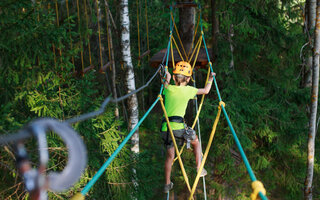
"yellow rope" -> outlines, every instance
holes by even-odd
[[[200,36],[193,50],[192,54],[189,58],[188,62],[190,63],[194,55],[197,50],[198,46],[201,41],[202,37],[201,39],[201,36]]]
[[[55,7],[56,11],[55,9],[56,13],[56,21],[58,28],[59,26],[59,13],[58,15],[59,11],[58,13],[58,7],[57,0],[55,0]]]
[[[85,198],[84,194],[83,196],[82,193],[78,192],[80,193],[78,193],[71,198],[70,200],[84,200]]]
[[[40,20],[40,16],[39,11],[40,13],[39,6],[41,9],[41,2],[36,2],[39,4],[37,8],[38,12],[37,13],[37,21],[39,24]],[[38,55],[37,57],[38,65],[40,65],[40,59]]]
[[[198,49],[196,54],[194,60],[192,67],[192,71],[194,68],[199,54],[202,41],[202,34],[200,37],[201,41],[200,39],[200,44],[198,45]],[[191,60],[190,61],[191,63]]]
[[[89,63],[91,67],[92,65],[91,51],[91,47],[89,33],[87,36],[88,43],[89,59]],[[89,28],[88,25],[88,20],[89,22],[88,17],[87,9],[86,0],[84,0],[85,14],[86,22],[86,26],[87,30]]]
[[[56,21],[58,28],[59,26],[59,13],[57,0],[55,1],[56,15]],[[59,49],[60,60],[62,64],[62,53],[62,52],[60,48]],[[61,71],[62,69],[62,65],[61,66]],[[60,39],[59,42],[60,44]]]
[[[148,7],[147,4],[147,0],[145,0],[145,11],[146,25],[147,39],[147,46],[148,52],[150,50],[149,47],[149,38],[148,23],[148,16],[147,11]],[[148,54],[148,61],[150,58],[150,54]]]
[[[253,182],[252,183],[252,187],[253,191],[251,195],[250,196],[251,200],[256,200],[257,197],[259,192],[260,192],[265,195],[266,195],[266,190],[263,185],[263,183],[257,180]]]
[[[195,126],[197,121],[203,105],[205,94],[203,94],[201,100],[198,111],[194,120],[192,127],[192,130]],[[208,67],[208,71],[205,83],[205,87],[206,86],[210,75],[210,67]]]
[[[68,0],[66,0],[67,15],[68,19],[68,28],[69,32],[70,44],[70,48],[72,51],[73,47],[71,33],[70,18],[69,5]],[[74,56],[72,56],[72,60],[73,66],[74,67],[75,62],[74,60]],[[73,72],[74,70],[75,72],[75,68],[73,68]]]
[[[55,68],[56,70],[57,64],[55,50],[55,46],[53,42],[52,45],[54,58],[54,62]],[[50,10],[51,9],[50,4],[49,2],[48,6],[48,10]]]
[[[162,96],[160,94],[159,96],[160,100],[162,109],[163,109],[164,114],[167,124],[172,140],[174,145],[175,151],[178,155],[178,158],[182,173],[185,181],[187,185],[189,191],[191,191],[191,190],[188,178],[185,170],[184,167],[182,160],[179,154],[178,154],[179,152],[175,138],[170,125],[168,116],[164,105]]]
[[[184,148],[186,144],[187,143],[184,143],[179,152],[179,155],[180,157],[183,152]],[[172,166],[177,159],[178,159],[178,154],[177,157],[176,156],[172,164]]]
[[[180,56],[181,60],[184,61],[184,59],[180,51],[176,42],[176,41],[172,35],[172,39]]]
[[[141,52],[140,47],[140,32],[139,28],[140,30],[139,25],[139,0],[136,0],[137,12],[137,24],[138,40],[138,57],[139,55],[138,59],[139,57],[138,62],[138,66],[141,66],[140,59],[140,54],[141,56],[140,50]]]
[[[57,64],[55,50],[55,46],[53,43],[52,45],[54,57],[54,61],[55,69],[57,66]]]
[[[192,43],[193,45],[196,36],[199,24],[200,20],[200,15],[198,15],[197,26],[196,24],[195,32],[193,36]],[[187,54],[189,58],[192,48],[190,48],[188,54]],[[191,60],[190,57],[189,60]]]
[[[216,130],[217,124],[218,124],[221,113],[221,106],[222,104],[225,108],[225,103],[221,101],[222,102],[219,102],[218,112],[214,123],[212,129],[208,143],[204,154],[196,177],[190,194],[189,199],[190,200],[193,198],[193,195],[195,191],[197,185],[200,178],[200,176],[207,158],[209,152],[213,139]]]
[[[79,0],[77,0],[77,15],[78,19],[79,33],[80,39],[79,43],[80,41],[81,56],[82,72],[84,71],[84,67],[83,54],[83,48],[82,39],[80,25],[80,13],[79,4]]]
[[[109,62],[113,62],[111,56],[111,47],[109,33],[109,26],[107,18],[108,20],[108,13],[106,5],[105,8],[106,19],[105,22],[106,20],[107,35],[108,50]],[[112,63],[109,68],[110,68],[111,71],[112,69]]]
[[[173,48],[172,41],[173,37],[171,34],[170,40],[171,40],[170,44],[171,52],[172,60],[173,70],[175,67],[174,56],[173,52]]]
[[[188,57],[185,50],[181,39],[176,25],[174,19],[172,12],[171,13],[170,12],[171,16],[175,29],[179,40],[182,48],[185,56],[186,56],[186,60],[188,60]]]
[[[195,126],[199,116],[200,112],[201,112],[204,100],[205,94],[203,94],[201,100],[198,111],[194,120],[192,127],[193,130]],[[210,66],[208,66],[208,70],[206,79],[205,84],[206,85],[208,81],[210,73]],[[181,155],[184,149],[185,145],[185,143],[184,143],[180,150],[179,155]],[[173,164],[177,159],[177,157],[175,158]]]
[[[96,4],[97,16],[98,29],[99,43],[100,60],[100,65],[101,65],[100,67],[101,71],[103,67],[102,54],[101,39],[100,26],[99,11],[99,2],[100,1],[96,0]]]

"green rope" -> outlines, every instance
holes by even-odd
[[[246,156],[238,138],[233,127],[231,122],[225,109],[223,105],[222,104],[222,109],[227,121],[233,136],[237,146],[240,152],[241,156],[243,160],[252,182],[257,180],[252,169],[248,160]],[[203,37],[203,42],[206,52],[210,67],[211,71],[212,72],[213,72],[212,63],[211,63],[207,47],[205,41],[205,39],[203,31],[203,26],[201,17],[200,16],[200,21],[201,33]],[[213,75],[215,86],[219,100],[220,101],[222,101],[217,82],[214,76]],[[260,192],[259,191],[259,196],[260,196],[262,200],[267,200],[267,197],[263,194]],[[199,4],[199,9],[201,9],[200,5]]]

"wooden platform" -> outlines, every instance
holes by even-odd
[[[197,61],[195,67],[200,68],[207,68],[208,61],[205,49],[203,48],[201,48],[199,53]],[[150,60],[150,65],[153,67],[158,67],[162,61],[163,58],[167,49],[163,49],[157,53],[155,55],[154,54]],[[176,49],[174,49],[174,59],[175,63],[179,61],[181,61],[181,59]],[[168,67],[172,67],[171,51],[170,53]],[[213,62],[212,58],[211,57],[211,49],[208,49],[209,54],[211,62]],[[193,63],[193,59],[190,64],[192,65]],[[164,63],[165,65],[165,60]],[[195,57],[194,55],[193,57]]]

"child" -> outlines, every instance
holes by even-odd
[[[211,74],[205,88],[198,89],[187,85],[190,80],[192,73],[192,69],[190,63],[183,61],[177,63],[175,68],[173,72],[173,79],[176,85],[170,85],[171,74],[168,71],[166,72],[165,89],[163,93],[165,97],[165,108],[168,115],[171,127],[177,143],[178,145],[182,145],[185,141],[187,137],[193,147],[193,150],[195,157],[197,169],[201,168],[200,167],[201,161],[201,153],[199,141],[197,136],[194,131],[191,131],[191,136],[184,123],[184,119],[183,119],[189,100],[194,98],[195,95],[208,94],[211,88],[214,73]],[[162,138],[167,149],[165,165],[165,181],[164,192],[167,193],[173,188],[173,184],[170,179],[171,171],[172,166],[175,155],[175,151],[174,147],[165,119],[162,121],[161,132]],[[207,172],[204,168],[201,173],[201,177],[205,176]]]

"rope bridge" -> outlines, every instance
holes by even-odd
[[[164,85],[161,85],[159,94],[158,96],[144,115],[108,159],[100,168],[98,171],[82,190],[72,198],[73,200],[84,199],[85,196],[98,180],[110,164],[116,157],[138,128],[150,113],[157,103],[160,101],[168,127],[170,134],[172,138],[177,156],[176,160],[178,160],[186,184],[190,193],[189,200],[193,199],[194,194],[209,152],[220,116],[222,111],[230,128],[232,135],[239,150],[251,180],[253,192],[250,197],[253,200],[259,195],[262,200],[267,200],[266,191],[263,185],[255,176],[238,138],[226,111],[225,104],[222,100],[216,79],[213,75],[214,84],[219,101],[218,112],[215,120],[213,124],[211,133],[209,138],[208,143],[202,158],[201,164],[193,184],[191,187],[188,177],[185,171],[181,157],[185,144],[179,151],[174,137],[164,105],[162,96]],[[191,62],[193,58],[192,70],[194,68],[202,43],[205,49],[209,65],[205,84],[207,84],[210,72],[213,72],[213,68],[206,45],[201,16],[201,9],[199,4],[200,13],[197,22],[196,30],[193,39],[194,42],[199,25],[201,32],[199,38],[196,43],[194,50],[187,53],[184,48],[179,34],[177,28],[173,14],[173,9],[171,5],[170,10],[170,34],[166,52],[158,69],[148,82],[143,86],[136,90],[128,94],[116,99],[111,98],[111,96],[107,97],[102,104],[99,110],[94,112],[88,113],[69,119],[57,126],[64,126],[95,117],[104,113],[105,108],[110,102],[115,103],[123,100],[147,87],[156,76],[160,69],[168,70],[168,66],[169,56],[172,55],[172,63],[175,67],[175,63],[173,53],[173,45],[175,45],[181,60]],[[21,141],[32,136],[29,131],[22,130],[15,134],[0,137],[0,144],[5,145],[9,143],[21,143]],[[203,104],[205,95],[202,95],[200,103],[192,128],[194,128],[198,120]],[[182,54],[178,47],[177,42],[173,35],[173,29],[175,29],[182,50]],[[82,70],[84,70],[82,41],[81,44],[81,52]],[[79,24],[80,28],[79,4],[79,0],[77,0],[77,9]],[[91,62],[90,39],[88,44],[89,50],[89,60],[91,66]],[[101,49],[100,45],[100,67],[103,68]],[[62,129],[55,129],[52,124],[50,129],[57,132],[61,132]],[[101,45],[100,32],[100,26],[98,21],[99,42]],[[58,20],[58,7],[56,3],[57,19],[57,24],[59,27]],[[42,137],[38,136],[39,140],[39,144],[46,144],[44,141],[40,142]],[[87,12],[85,9],[86,21],[86,25],[88,26]],[[204,190],[205,198],[206,200],[205,185],[205,180],[204,182]],[[46,163],[46,159],[42,160],[44,166]],[[69,17],[69,10],[67,6],[68,15]],[[61,49],[58,50],[61,56]],[[169,192],[166,198],[169,199]],[[55,53],[55,48],[53,45],[53,50]],[[74,58],[72,56],[72,62],[74,62]],[[97,6],[97,15],[98,13],[98,4]],[[33,130],[30,132],[39,132]],[[68,6],[68,1],[65,2]],[[72,49],[72,42],[70,46]],[[79,31],[81,40],[81,34]],[[99,15],[97,17],[99,20]]]

